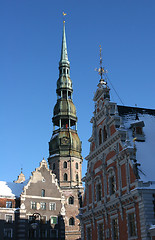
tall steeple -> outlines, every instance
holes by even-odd
[[[57,95],[57,101],[54,108],[52,121],[53,123],[53,133],[49,143],[49,156],[48,160],[50,168],[55,173],[58,180],[58,183],[62,191],[65,198],[65,207],[66,211],[65,220],[65,233],[66,239],[71,240],[81,239],[81,234],[79,225],[79,221],[76,217],[79,213],[79,199],[80,193],[83,193],[83,188],[81,180],[82,157],[81,154],[81,142],[78,136],[77,129],[77,122],[76,109],[72,99],[73,88],[72,87],[72,82],[70,78],[70,64],[68,60],[67,47],[65,31],[65,21],[63,24],[63,30],[62,43],[61,56],[59,64],[59,77],[57,81],[57,87],[56,91]]]
[[[77,131],[77,122],[76,109],[74,104],[72,100],[72,95],[73,91],[72,86],[72,82],[70,78],[70,64],[68,60],[67,49],[66,37],[65,32],[65,21],[63,24],[63,32],[62,43],[61,56],[59,64],[59,78],[57,81],[57,87],[56,91],[57,95],[57,100],[56,104],[54,108],[52,122],[53,120],[53,134],[49,143],[49,161],[50,167],[56,174],[59,181],[60,185],[71,186],[79,184],[81,184],[81,165],[80,163],[82,159],[81,152],[81,142],[78,136]],[[56,165],[58,164],[57,159],[59,157],[77,157],[80,165],[76,174],[72,169],[68,168],[66,170],[68,169],[67,177],[67,181],[65,181],[61,171]]]

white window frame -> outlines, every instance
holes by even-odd
[[[49,205],[49,210],[51,211],[55,211],[56,209],[56,203],[54,202],[50,202]],[[54,208],[52,209],[51,207],[53,203]]]
[[[133,209],[131,209],[126,212],[127,216],[128,231],[128,237],[129,239],[133,239],[137,238],[137,226],[136,217],[135,208]],[[135,236],[131,236],[129,224],[129,216],[130,214],[134,214],[134,218],[135,228]]]
[[[40,209],[42,210],[46,210],[46,202],[41,202],[40,205]]]
[[[58,222],[58,217],[55,215],[51,215],[50,218],[50,223],[53,224],[57,224]],[[57,220],[57,222],[55,223],[51,223],[51,218],[56,218]]]
[[[6,207],[6,208],[12,208],[13,203],[11,202],[13,201],[6,201]],[[11,205],[9,207],[7,205]]]
[[[36,210],[37,208],[37,202],[33,201],[31,201],[31,208],[31,209]],[[35,208],[32,207],[34,204],[35,206]]]
[[[5,214],[5,221],[8,223],[12,223],[13,221],[13,215],[11,214]],[[7,216],[11,216],[11,221],[9,221],[7,220]]]

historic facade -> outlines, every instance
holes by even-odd
[[[155,162],[154,163],[155,150],[153,145],[155,136],[155,110],[119,106],[110,100],[110,90],[107,84],[104,69],[101,64],[99,71],[101,78],[94,96],[95,108],[91,121],[92,125],[92,135],[89,140],[90,144],[90,152],[86,159],[88,162],[86,175],[83,179],[85,182],[85,189],[83,202],[83,206],[80,211],[79,217],[81,221],[82,235],[82,239],[86,240],[117,239],[123,240],[132,239],[153,239],[155,226],[155,176],[154,172]]]
[[[43,159],[41,162],[39,167],[34,171],[32,173],[30,180],[22,181],[24,176],[22,172],[19,176],[18,180],[12,183],[0,182],[0,233],[1,239],[12,239],[16,240],[37,239],[58,239],[65,240],[65,226],[63,218],[65,215],[65,200],[61,190],[58,184],[56,177],[48,167],[47,162]]]
[[[59,78],[57,81],[57,87],[56,91],[57,95],[57,102],[54,108],[52,122],[53,120],[53,134],[49,143],[49,157],[48,159],[49,165],[52,170],[56,175],[60,187],[62,191],[65,198],[65,206],[66,210],[65,219],[65,232],[66,238],[71,240],[80,239],[81,236],[79,219],[76,218],[79,212],[79,203],[81,196],[83,193],[83,188],[81,180],[81,169],[82,165],[81,146],[81,142],[78,136],[77,129],[77,122],[76,109],[72,99],[73,90],[72,86],[72,82],[70,78],[70,64],[68,60],[67,48],[65,30],[65,21],[63,24],[63,34],[62,43],[61,58],[59,64]]]

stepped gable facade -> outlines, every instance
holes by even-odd
[[[81,223],[82,235],[82,240],[97,239],[123,239],[144,239],[154,239],[155,225],[155,151],[154,143],[155,135],[155,110],[146,109],[135,107],[118,106],[115,102],[110,101],[110,90],[104,78],[104,73],[99,83],[94,97],[95,109],[91,120],[92,126],[92,135],[88,141],[90,142],[90,150],[89,155],[85,158],[88,162],[86,176],[82,179],[85,183],[85,189],[83,201],[83,206],[80,210],[79,218]]]
[[[0,231],[1,239],[13,239],[17,240],[19,239],[23,240],[28,239],[65,239],[65,227],[63,218],[65,214],[64,197],[59,187],[56,177],[48,167],[47,162],[43,159],[40,164],[39,168],[32,172],[32,175],[29,180],[24,182],[12,183],[0,182],[1,195],[0,198]]]

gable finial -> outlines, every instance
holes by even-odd
[[[107,85],[107,83],[105,79],[103,79],[103,75],[107,72],[107,69],[106,71],[102,65],[102,59],[103,61],[102,56],[102,49],[100,44],[99,48],[100,46],[100,65],[99,69],[96,68],[95,70],[98,72],[101,77],[100,82],[102,84]]]

